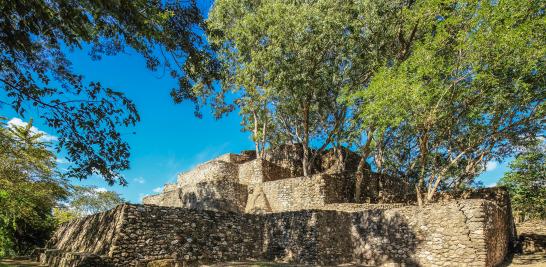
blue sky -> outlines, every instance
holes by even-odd
[[[201,120],[193,116],[193,104],[186,102],[175,106],[168,92],[177,84],[170,77],[158,78],[161,74],[152,72],[146,69],[144,60],[134,52],[110,57],[105,57],[100,61],[91,61],[86,50],[70,52],[69,57],[72,61],[75,72],[84,74],[87,81],[100,81],[104,85],[123,92],[136,103],[141,117],[140,123],[135,127],[126,130],[123,136],[131,146],[131,168],[123,173],[129,184],[126,188],[118,185],[110,187],[98,177],[91,177],[82,181],[73,181],[78,184],[93,185],[118,192],[129,202],[139,203],[143,195],[151,194],[167,182],[174,182],[177,173],[187,170],[202,162],[228,152],[236,152],[254,148],[248,133],[241,132],[240,118],[236,112],[220,120],[216,120],[206,113]],[[507,169],[506,164],[492,163],[490,169],[479,178],[486,186],[495,183]],[[0,107],[0,114],[10,119],[19,117],[8,106]],[[39,129],[54,136],[55,132],[38,121],[33,124]],[[202,9],[207,12],[212,1],[199,1]],[[22,120],[26,121],[31,117],[30,113]],[[60,168],[64,165],[61,159]]]

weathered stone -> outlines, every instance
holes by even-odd
[[[199,166],[189,172],[180,174],[177,184],[167,184],[161,194],[146,197],[143,201],[146,205],[125,204],[109,211],[69,222],[59,227],[48,244],[49,250],[40,251],[40,260],[53,266],[185,266],[234,261],[263,260],[312,265],[362,264],[367,265],[391,264],[433,266],[487,266],[500,264],[510,247],[515,235],[508,194],[500,188],[465,192],[461,194],[439,194],[433,203],[423,207],[412,205],[412,198],[397,179],[372,173],[367,165],[357,174],[358,156],[345,151],[346,164],[339,162],[334,151],[326,151],[311,168],[316,174],[301,178],[301,146],[295,145],[271,151],[265,159],[256,159],[255,153],[227,154]]]
[[[503,244],[510,238],[502,217],[495,214],[505,212],[498,205],[486,200],[463,200],[430,205],[425,207],[409,206],[387,209],[376,209],[346,212],[331,210],[312,210],[254,215],[153,206],[123,205],[113,210],[109,216],[124,221],[130,216],[135,217],[131,228],[109,226],[120,221],[104,221],[92,232],[87,230],[84,237],[77,230],[105,215],[99,214],[63,225],[49,242],[49,246],[59,250],[48,250],[49,259],[59,258],[63,251],[77,249],[85,253],[96,251],[107,257],[114,266],[135,266],[137,262],[169,258],[177,254],[184,261],[196,261],[200,264],[259,259],[304,264],[321,264],[330,265],[347,263],[378,264],[389,262],[408,264],[417,263],[424,266],[443,265],[446,261],[458,266],[480,263],[479,266],[493,266],[503,259],[509,245],[491,245],[497,240]],[[100,229],[116,229],[110,236],[112,243],[101,243],[104,247],[98,248],[90,243],[73,246],[72,240],[82,238],[86,240],[101,240]],[[480,213],[485,213],[484,218],[490,218],[490,225],[478,224],[470,227],[461,211],[461,207]],[[467,233],[482,230],[486,238],[479,240],[470,240]],[[141,236],[134,236],[127,232],[141,229]],[[139,246],[135,240],[145,240],[146,246]],[[165,217],[151,217],[150,214],[169,214]],[[456,239],[443,238],[448,231]],[[450,222],[449,229],[443,224],[444,218]],[[427,231],[423,232],[421,222],[426,222]]]
[[[187,172],[179,174],[177,184],[166,184],[162,193],[144,197],[143,203],[163,206],[182,207],[210,210],[224,210],[257,213],[319,208],[327,204],[339,203],[386,202],[405,201],[405,188],[401,187],[398,179],[372,173],[367,166],[363,169],[361,173],[357,173],[357,166],[360,160],[357,154],[348,150],[341,151],[345,159],[344,163],[340,163],[333,150],[327,150],[318,159],[312,171],[318,174],[308,177],[301,177],[301,146],[294,146],[284,146],[268,151],[266,159],[260,159],[247,152],[240,154],[227,154],[202,164]]]

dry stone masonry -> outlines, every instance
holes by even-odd
[[[362,172],[357,172],[357,168],[360,158],[354,153],[348,150],[344,151],[345,158],[343,167],[332,151],[327,151],[316,163],[314,169],[316,174],[309,177],[302,176],[301,163],[302,154],[301,147],[296,145],[292,146],[287,145],[267,152],[266,159],[256,158],[255,154],[249,151],[245,151],[240,154],[227,154],[198,166],[189,172],[180,174],[175,185],[169,184],[165,186],[162,193],[143,198],[143,203],[163,206],[182,207],[212,210],[225,210],[252,213],[277,212],[316,208],[320,208],[327,204],[336,203],[391,202],[404,198],[404,189],[390,177],[377,175],[366,168]]]
[[[344,167],[329,150],[316,163],[313,176],[303,177],[298,163],[301,158],[301,150],[296,146],[284,146],[269,153],[267,159],[257,159],[252,152],[225,155],[179,175],[177,183],[166,185],[162,193],[144,198],[143,205],[125,204],[107,212],[97,214],[63,224],[49,241],[47,249],[37,251],[41,262],[54,266],[188,266],[235,261],[268,261],[310,265],[380,265],[396,263],[412,266],[494,266],[502,262],[511,247],[515,234],[508,195],[501,189],[471,191],[458,195],[441,194],[435,203],[420,207],[410,204],[411,195],[404,194],[404,189],[388,177],[377,175],[367,169],[356,172],[360,159],[349,151],[345,151]]]

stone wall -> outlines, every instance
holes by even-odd
[[[56,258],[69,252],[94,252],[100,259],[114,266],[140,266],[151,261],[170,259],[187,264],[203,264],[232,261],[266,260],[300,264],[327,265],[350,263],[355,264],[378,265],[392,262],[428,266],[493,266],[501,261],[507,252],[511,232],[505,222],[505,209],[491,201],[480,199],[470,199],[431,204],[424,207],[409,206],[381,209],[371,209],[347,212],[335,210],[307,210],[257,215],[196,210],[180,208],[136,205],[122,205],[109,212],[87,217],[65,225],[58,230],[48,245],[51,252],[42,260],[55,262]]]
[[[229,181],[234,183],[238,182],[238,169],[237,164],[220,160],[213,160],[202,164],[187,172],[179,174],[178,179],[177,185],[180,187],[189,184],[193,184],[202,182],[221,181]]]
[[[116,246],[110,253],[113,263],[117,266],[133,266],[137,264],[160,259],[173,259],[181,261],[206,263],[224,261],[240,260],[259,257],[259,252],[256,248],[256,243],[260,242],[259,218],[226,212],[202,211],[178,208],[171,208],[151,206],[139,206],[127,205],[125,209],[125,217],[124,226],[120,234],[123,238],[118,239]]]
[[[264,254],[268,260],[329,265],[349,262],[370,265],[377,265],[392,262],[428,266],[494,266],[487,259],[487,255],[507,253],[494,246],[489,246],[489,241],[484,236],[484,213],[485,201],[475,200],[469,200],[461,202],[454,202],[447,205],[436,204],[422,209],[415,207],[408,207],[385,210],[371,210],[349,213],[332,211],[312,212],[296,212],[272,214],[265,219]],[[505,237],[499,237],[501,242],[506,241]]]
[[[382,203],[405,202],[407,201],[408,197],[406,196],[408,192],[413,192],[404,184],[402,179],[372,172],[368,170],[365,170],[361,173],[355,174],[356,184],[359,188],[356,194],[356,202],[363,203]]]
[[[240,164],[244,163],[248,161],[256,159],[255,151],[242,151],[241,154],[235,154],[231,153],[225,154],[215,159],[218,160],[223,161],[231,163]]]
[[[517,223],[518,240],[516,250],[518,253],[530,255],[534,255],[541,254],[546,256],[546,220],[542,219],[532,219]]]
[[[300,177],[271,181],[255,186],[256,190],[261,190],[268,202],[272,212],[288,211],[306,209],[319,209],[327,204],[334,203],[355,203],[355,177],[354,173],[344,172],[346,173],[328,174],[323,173],[305,177]]]
[[[355,201],[356,177],[355,173],[351,172],[344,172],[342,173],[335,173],[326,175],[322,175],[324,182],[324,204],[335,203],[354,203]]]
[[[266,160],[276,165],[286,169],[290,171],[290,177],[298,177],[303,175],[302,163],[303,155],[303,148],[300,143],[295,145],[281,145],[273,149],[269,149],[266,153]]]
[[[325,150],[316,160],[312,170],[319,173],[307,178],[301,176],[302,145],[285,145],[268,151],[265,159],[257,159],[254,151],[244,151],[240,154],[226,154],[202,164],[187,172],[179,174],[177,184],[166,184],[163,189],[163,193],[145,197],[142,203],[178,207],[186,207],[218,210],[223,204],[229,211],[275,212],[315,208],[331,203],[391,203],[406,199],[403,192],[408,189],[403,187],[398,179],[372,173],[367,165],[363,164],[363,173],[356,173],[361,158],[349,149]],[[251,196],[247,200],[242,196]],[[340,162],[340,154],[344,159]],[[245,194],[244,188],[249,189]],[[213,188],[218,184],[220,188]]]
[[[257,184],[262,183],[268,181],[272,181],[287,178],[291,176],[290,170],[283,168],[268,161],[260,159],[255,159],[257,160],[248,161],[239,165],[238,166],[238,173],[239,183],[247,185],[250,184]]]
[[[286,211],[295,210],[316,208],[325,204],[325,186],[324,175],[314,175],[309,177],[301,177],[285,179],[275,181],[265,182],[262,185],[256,186],[257,190],[262,190],[270,206],[272,212]]]
[[[176,190],[174,189],[178,188],[177,184],[173,183],[168,183],[164,185],[163,190],[164,192],[171,191]]]
[[[515,237],[513,227],[513,220],[507,220],[507,218],[511,218],[511,214],[507,214],[512,210],[501,208],[494,202],[488,201],[484,203],[484,212],[482,220],[485,228],[484,231],[484,242],[489,248],[486,258],[486,262],[488,265],[495,266],[503,262],[505,256],[509,251]]]
[[[92,215],[82,218],[72,220],[59,226],[51,238],[48,242],[47,246],[66,251],[83,252],[91,253],[101,255],[109,254],[108,253],[116,239],[123,221],[125,205],[121,205],[109,211]]]
[[[336,149],[331,149],[324,151],[319,159],[320,161],[320,171],[328,173],[351,172],[356,172],[360,163],[361,157],[356,153],[344,147]],[[364,162],[363,167],[364,170],[370,170],[369,164]]]
[[[163,193],[144,197],[142,201],[144,204],[175,207],[182,207],[203,210],[221,210],[237,212],[244,212],[246,205],[248,194],[247,186],[237,183],[226,181],[213,181],[211,182],[203,182],[192,184],[188,184],[170,191],[164,191]]]

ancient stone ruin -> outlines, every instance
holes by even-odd
[[[289,145],[270,151],[265,159],[256,158],[254,151],[245,151],[240,154],[226,154],[196,167],[188,172],[179,174],[176,184],[166,184],[162,193],[143,198],[143,203],[161,206],[180,207],[203,210],[231,211],[241,213],[265,213],[291,211],[307,209],[329,209],[343,203],[390,202],[404,198],[404,188],[395,180],[386,176],[382,177],[369,171],[369,167],[364,166],[364,175],[356,175],[360,158],[355,153],[348,150],[343,151],[345,159],[342,164],[332,151],[328,151],[316,160],[316,166],[313,166],[314,175],[307,177],[303,176],[301,160],[302,154],[301,147]]]
[[[112,210],[66,223],[57,230],[45,249],[36,251],[40,261],[51,266],[189,266],[218,263],[264,261],[311,265],[379,265],[398,263],[413,266],[494,266],[502,262],[511,247],[515,235],[508,194],[501,188],[470,191],[458,196],[444,195],[443,200],[421,207],[413,204],[407,189],[395,179],[375,174],[365,165],[358,168],[360,157],[348,150],[341,151],[344,161],[338,160],[340,151],[327,151],[320,156],[313,167],[314,175],[303,177],[301,167],[301,149],[296,146],[284,146],[268,152],[265,159],[256,158],[255,153],[227,154],[179,175],[176,184],[166,184],[162,193],[144,198],[144,205],[124,204]]]

